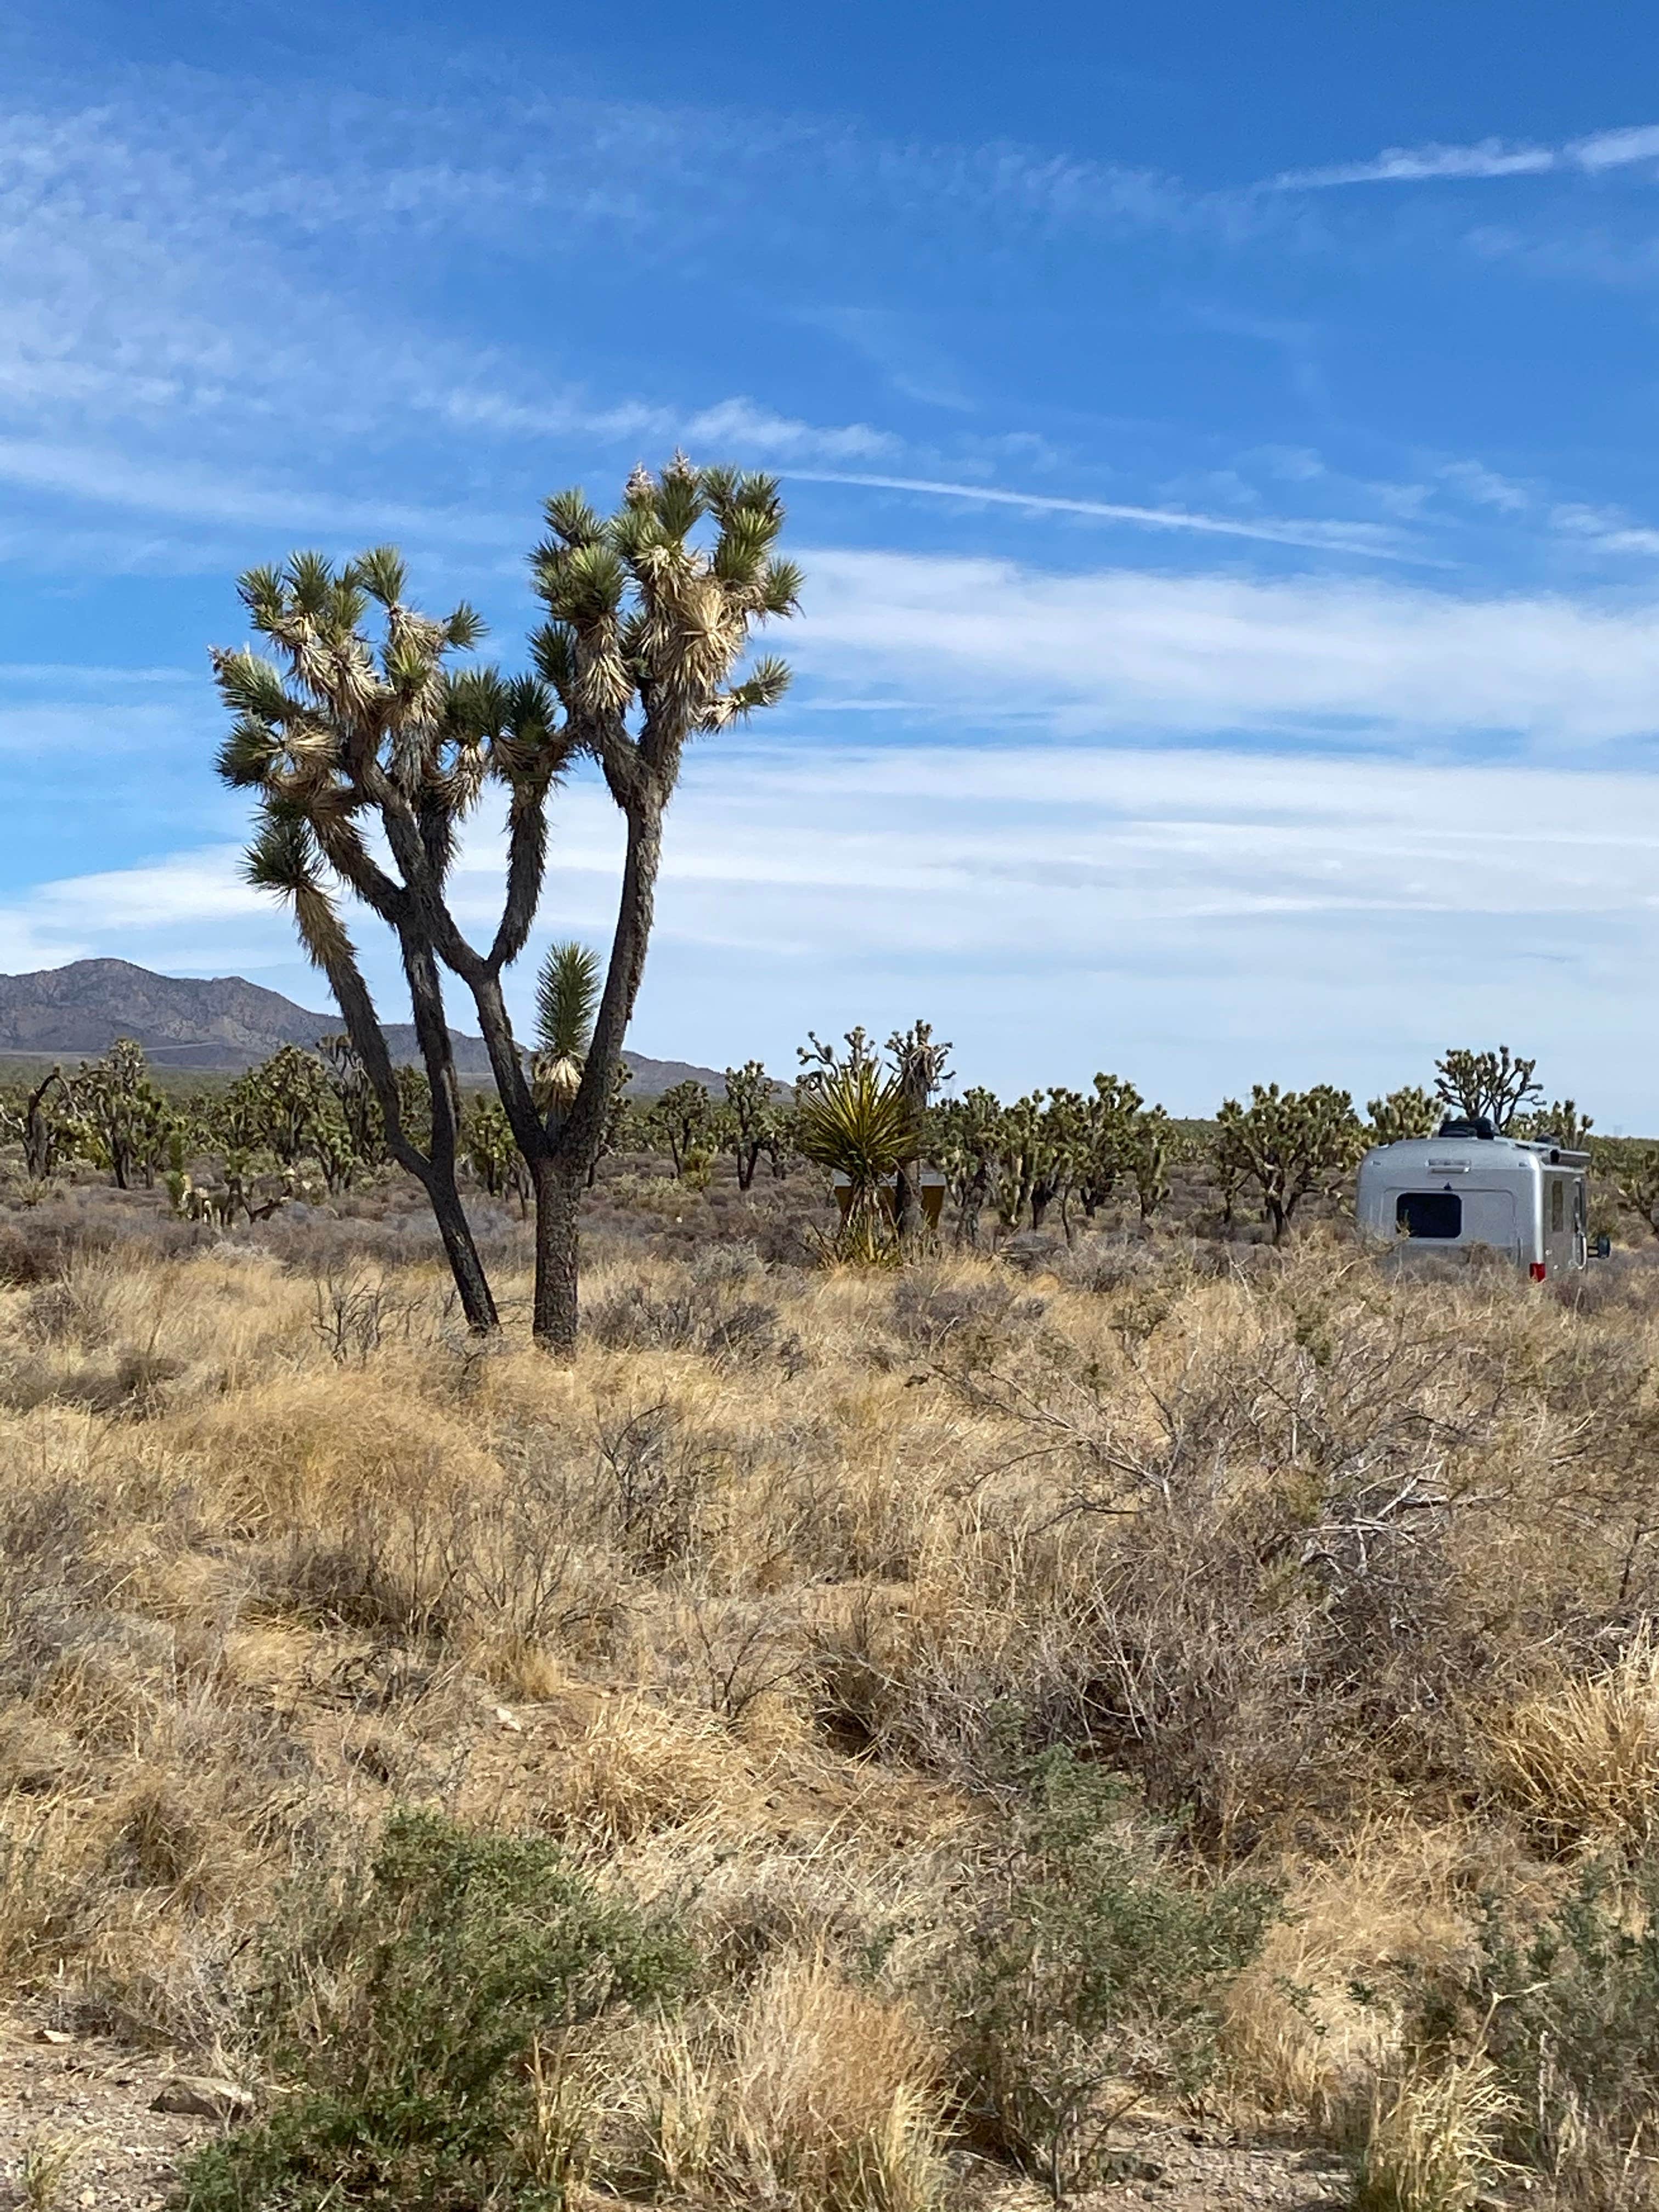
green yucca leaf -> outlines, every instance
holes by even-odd
[[[796,1144],[804,1158],[848,1177],[856,1198],[873,1192],[913,1154],[919,1138],[915,1119],[896,1081],[882,1078],[877,1066],[867,1063],[838,1071],[808,1087],[798,1108]]]
[[[497,669],[491,667],[462,670],[449,676],[445,685],[445,716],[447,726],[456,732],[473,736],[492,733],[505,725],[511,711],[517,683],[504,679]]]
[[[286,585],[297,611],[316,617],[331,612],[337,582],[331,564],[325,555],[311,550],[293,554],[287,563]]]
[[[768,563],[763,575],[761,587],[761,602],[765,612],[775,617],[786,617],[799,611],[800,592],[804,584],[804,574],[797,563],[778,558]]]
[[[263,565],[250,568],[239,578],[237,586],[238,595],[261,628],[280,609],[285,590],[283,571],[273,566]]]
[[[242,871],[245,881],[255,889],[294,897],[302,890],[317,888],[319,878],[314,843],[309,827],[293,815],[273,809],[264,811],[258,823],[255,836],[245,852]]]
[[[544,581],[544,589],[550,611],[557,617],[578,627],[615,615],[622,602],[629,579],[623,562],[609,544],[592,544],[575,550],[563,558]]]
[[[384,544],[369,550],[350,563],[339,580],[345,586],[364,589],[378,604],[387,607],[402,603],[407,586],[407,567],[395,545]]]
[[[255,718],[245,715],[237,721],[221,745],[215,765],[221,779],[232,788],[248,788],[263,783],[283,754],[280,741],[266,724]]]
[[[702,485],[696,471],[672,467],[664,471],[657,494],[656,512],[662,532],[672,539],[683,540],[705,511]]]
[[[704,468],[701,473],[702,489],[708,511],[722,526],[726,521],[734,500],[739,479],[738,472],[729,465],[715,465]]]
[[[746,508],[765,515],[775,527],[781,525],[783,514],[779,478],[760,472],[744,472],[737,477],[733,487],[731,503],[734,508]]]
[[[580,488],[571,488],[549,497],[544,507],[548,527],[561,542],[559,549],[545,549],[554,556],[559,550],[574,550],[598,541],[603,532],[602,520]]]
[[[775,533],[762,518],[748,509],[738,508],[720,532],[712,561],[713,572],[725,583],[748,583],[759,573]]]
[[[732,688],[728,696],[732,718],[740,719],[775,705],[784,696],[793,678],[787,664],[775,657],[769,656],[758,662],[748,679]]]
[[[625,562],[636,562],[645,553],[668,543],[668,535],[654,510],[640,507],[626,507],[606,525],[606,541]]]
[[[550,735],[558,722],[558,703],[548,684],[538,678],[526,675],[514,678],[507,685],[503,722],[517,735],[525,738]]]
[[[530,641],[532,659],[540,677],[562,696],[574,680],[576,667],[575,638],[568,625],[562,623],[549,623],[533,633]]]
[[[286,720],[295,708],[275,664],[248,650],[216,653],[212,665],[222,700],[235,713],[270,725]]]
[[[539,1050],[553,1060],[581,1063],[589,1045],[600,989],[600,960],[596,951],[575,939],[553,945],[544,957],[537,984],[537,1036]]]

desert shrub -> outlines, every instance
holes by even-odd
[[[1261,1883],[1237,1881],[1206,1889],[1183,1886],[1140,1821],[1121,1780],[1059,1751],[1039,1761],[996,1892],[982,1906],[956,1988],[958,2050],[968,2118],[986,2144],[1042,2180],[1056,2198],[1107,2170],[1114,2124],[1152,2089],[1189,2095],[1200,2087],[1215,2065],[1219,1997],[1258,1950],[1276,1905],[1275,1892]]]
[[[611,1351],[660,1349],[696,1352],[718,1362],[779,1357],[792,1369],[802,1354],[798,1336],[780,1336],[778,1305],[754,1292],[764,1279],[764,1269],[750,1245],[717,1245],[699,1255],[689,1267],[675,1268],[665,1283],[638,1279],[623,1285],[592,1304],[586,1323],[595,1340]]]
[[[53,1401],[107,1415],[123,1413],[148,1413],[155,1410],[163,1386],[183,1373],[182,1362],[138,1346],[120,1350],[112,1358],[84,1362],[60,1369],[44,1358],[20,1360],[0,1376],[0,1401],[15,1410],[25,1411]]]
[[[71,1228],[60,1219],[31,1214],[0,1222],[0,1284],[9,1287],[27,1287],[52,1283],[62,1276],[79,1242]]]
[[[365,1883],[310,1929],[274,1973],[263,1997],[270,2052],[289,2090],[260,2124],[201,2151],[188,2166],[177,2201],[185,2212],[233,2212],[366,2203],[459,2208],[483,2203],[529,2209],[558,2203],[579,2154],[581,2114],[570,2111],[560,2070],[571,2033],[618,2005],[659,2007],[685,1987],[694,1967],[690,1948],[672,1926],[592,1887],[546,1839],[470,1833],[436,1814],[410,1812],[392,1819]]]
[[[1583,1866],[1553,1913],[1541,1917],[1511,1901],[1486,1898],[1472,1960],[1459,1975],[1427,1980],[1407,2007],[1412,2078],[1424,2084],[1480,2071],[1488,2142],[1482,2158],[1489,2171],[1498,2152],[1551,2184],[1553,2203],[1633,2212],[1658,2202],[1651,2158],[1645,2154],[1659,2103],[1659,1858],[1649,1852],[1633,1865],[1595,1860]],[[1374,2193],[1361,2201],[1383,2209],[1406,2200]]]
[[[661,1402],[600,1419],[598,1431],[599,1485],[607,1518],[619,1550],[644,1573],[659,1574],[687,1559],[696,1544],[712,1470],[694,1441],[683,1435],[671,1405]]]
[[[1018,1282],[1004,1273],[959,1283],[929,1269],[919,1268],[903,1273],[895,1284],[891,1311],[894,1331],[906,1345],[916,1346],[929,1356],[974,1367],[1006,1356],[1041,1322],[1048,1304],[1042,1297],[1022,1294]]]

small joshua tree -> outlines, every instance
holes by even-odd
[[[1542,1088],[1533,1080],[1536,1060],[1512,1057],[1508,1045],[1500,1045],[1496,1051],[1450,1048],[1437,1062],[1436,1097],[1463,1119],[1487,1119],[1500,1134],[1508,1131],[1518,1113],[1543,1098]]]
[[[489,1195],[496,1198],[510,1194],[518,1201],[521,1217],[528,1211],[529,1178],[503,1109],[497,1099],[491,1096],[477,1097],[468,1104],[463,1127],[465,1156],[474,1177]]]
[[[994,1093],[982,1086],[971,1086],[957,1100],[947,1101],[933,1110],[935,1159],[945,1177],[946,1189],[957,1210],[957,1243],[977,1247],[982,1208],[989,1197],[1001,1139],[1002,1106]]]
[[[1366,1103],[1370,1124],[1368,1133],[1370,1144],[1380,1146],[1434,1135],[1442,1120],[1442,1109],[1436,1098],[1418,1086],[1406,1086]]]
[[[72,1148],[76,1127],[70,1108],[70,1095],[60,1066],[57,1066],[22,1095],[15,1118],[27,1173],[32,1181],[42,1182],[52,1176],[64,1154]]]
[[[319,1040],[317,1049],[336,1108],[345,1128],[349,1152],[360,1166],[370,1168],[381,1164],[387,1157],[386,1129],[376,1095],[365,1067],[348,1035],[338,1032]]]
[[[1659,1237],[1659,1144],[1649,1143],[1625,1149],[1614,1165],[1614,1185],[1618,1203],[1639,1216],[1654,1234]]]
[[[68,1085],[82,1141],[99,1164],[109,1169],[116,1188],[126,1190],[136,1175],[150,1186],[166,1163],[173,1118],[164,1098],[150,1080],[143,1049],[133,1039],[116,1039],[100,1061],[83,1064]]]
[[[933,1041],[931,1024],[919,1020],[907,1031],[894,1030],[886,1044],[890,1062],[910,1113],[918,1146],[924,1141],[928,1109],[935,1092],[950,1077],[948,1060],[951,1047],[948,1042]],[[902,1246],[913,1241],[921,1224],[921,1158],[919,1154],[899,1164],[896,1184],[896,1230]]]
[[[647,1127],[666,1144],[678,1178],[697,1173],[699,1165],[711,1157],[710,1147],[714,1132],[715,1109],[707,1086],[694,1079],[687,1079],[660,1095],[647,1111]]]
[[[1109,1199],[1121,1176],[1133,1170],[1137,1125],[1143,1109],[1142,1097],[1133,1085],[1112,1074],[1097,1073],[1093,1079],[1092,1094],[1086,1101],[1084,1150],[1079,1176],[1079,1194],[1086,1218],[1092,1220],[1099,1207]]]
[[[725,1143],[733,1154],[740,1191],[750,1190],[759,1160],[774,1133],[775,1113],[773,1102],[774,1087],[762,1061],[751,1059],[740,1068],[729,1066],[724,1071],[725,1106],[720,1120]]]
[[[1509,1133],[1519,1137],[1547,1141],[1569,1149],[1583,1149],[1588,1143],[1594,1124],[1593,1117],[1580,1113],[1573,1099],[1559,1100],[1526,1114],[1517,1115],[1510,1125]]]
[[[1347,1092],[1319,1085],[1304,1093],[1281,1092],[1278,1085],[1256,1085],[1248,1109],[1231,1098],[1224,1102],[1218,1115],[1217,1156],[1221,1170],[1256,1184],[1275,1245],[1281,1242],[1300,1202],[1312,1192],[1327,1189],[1353,1164],[1363,1145],[1363,1133]]]
[[[1034,1231],[1042,1226],[1049,1206],[1057,1205],[1068,1246],[1074,1237],[1070,1211],[1072,1197],[1088,1157],[1088,1105],[1081,1095],[1066,1087],[1050,1089],[1047,1106],[1041,1117],[1037,1164],[1030,1190],[1031,1224]]]
[[[1176,1156],[1176,1136],[1165,1109],[1160,1105],[1133,1114],[1125,1146],[1125,1164],[1134,1188],[1141,1221],[1148,1221],[1168,1198],[1170,1188],[1169,1170],[1171,1160]]]

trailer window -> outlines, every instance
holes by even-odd
[[[1450,1192],[1411,1192],[1400,1194],[1396,1206],[1396,1225],[1399,1232],[1416,1239],[1456,1240],[1462,1233],[1462,1204],[1461,1194]]]
[[[1550,1212],[1549,1226],[1553,1232],[1563,1231],[1565,1226],[1565,1179],[1553,1176],[1550,1180]]]

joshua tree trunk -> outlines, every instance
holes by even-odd
[[[536,1174],[535,1278],[532,1311],[532,1333],[536,1342],[567,1358],[574,1353],[578,1328],[579,1216],[585,1177],[580,1171],[573,1174],[551,1158],[542,1161]]]
[[[598,1156],[627,1030],[641,983],[654,908],[654,888],[660,861],[663,800],[654,790],[642,787],[627,808],[628,844],[611,961],[579,1088],[567,1111],[543,1114],[537,1107],[513,1033],[496,969],[469,951],[457,935],[445,944],[446,957],[471,992],[498,1090],[520,1151],[530,1167],[537,1202],[536,1267],[532,1328],[537,1343],[561,1358],[574,1358],[577,1336],[580,1201],[589,1169]]]
[[[23,1121],[24,1146],[27,1170],[32,1180],[43,1181],[52,1170],[55,1136],[45,1110],[45,1098],[52,1086],[64,1083],[60,1068],[56,1066],[28,1095]]]
[[[456,1142],[459,1103],[451,1048],[430,950],[401,930],[399,936],[431,1097],[433,1130],[429,1156],[421,1154],[404,1129],[395,1073],[368,987],[343,932],[301,902],[301,940],[327,977],[349,1036],[380,1107],[388,1150],[394,1160],[421,1183],[430,1205],[470,1331],[485,1335],[499,1327],[498,1313],[459,1194],[456,1174]]]
[[[964,1188],[959,1203],[957,1237],[957,1243],[977,1249],[980,1237],[980,1224],[985,1194],[978,1177]]]

